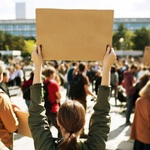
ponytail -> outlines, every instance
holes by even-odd
[[[77,139],[74,133],[70,133],[70,136],[66,139],[65,139],[59,144],[57,149],[60,150],[79,150],[79,146],[77,142]]]

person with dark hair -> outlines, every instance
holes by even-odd
[[[139,91],[143,88],[150,79],[150,73],[145,73],[145,74],[141,76],[135,86],[135,90],[134,99],[133,100],[135,106],[135,103],[138,97],[141,97],[139,95]]]
[[[99,88],[98,94],[95,106],[93,107],[94,111],[91,118],[89,125],[89,132],[87,137],[84,141],[80,139],[80,132],[84,126],[85,122],[85,110],[82,104],[75,100],[69,100],[65,102],[61,105],[59,110],[57,114],[57,122],[60,127],[63,138],[58,141],[55,140],[52,136],[46,115],[45,114],[45,109],[43,103],[42,105],[43,100],[42,83],[41,77],[42,67],[43,62],[42,53],[40,47],[36,48],[32,53],[32,59],[35,65],[35,74],[32,87],[31,88],[31,99],[32,99],[29,110],[29,116],[28,120],[33,139],[34,140],[35,150],[84,150],[94,150],[105,149],[108,135],[110,128],[109,123],[110,125],[110,114],[109,116],[110,106],[109,102],[110,94],[110,71],[111,67],[116,60],[116,56],[113,49],[109,46],[107,46],[105,55],[103,61],[103,72],[101,85]]]
[[[80,62],[78,67],[78,71],[77,74],[73,77],[70,87],[69,96],[71,99],[79,101],[84,107],[86,111],[87,105],[87,101],[86,99],[87,95],[91,95],[92,97],[96,98],[96,95],[89,90],[89,86],[90,84],[88,76],[85,75],[86,66],[85,63],[81,62]]]
[[[30,94],[30,86],[31,86],[33,82],[34,73],[33,70],[30,74],[30,78],[29,79],[24,81],[21,87],[23,93],[23,97],[25,100],[25,102],[28,108],[29,108],[30,104],[30,99],[31,101]]]
[[[135,91],[136,77],[135,76],[138,70],[138,69],[137,65],[133,64],[132,64],[130,68],[130,70],[124,71],[123,80],[122,82],[122,86],[125,88],[127,97],[127,103],[126,118],[126,125],[131,125],[130,118],[132,111],[134,107],[134,99],[133,101],[134,97]]]

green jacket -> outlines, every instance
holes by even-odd
[[[88,137],[84,141],[80,140],[79,145],[81,150],[105,150],[106,144],[105,144],[107,139],[110,128],[110,115],[109,117],[110,106],[109,102],[110,88],[106,86],[101,86],[100,85],[98,94],[97,101],[94,107],[94,112],[91,118],[89,126],[89,130]],[[29,123],[29,126],[34,140],[35,150],[56,150],[57,145],[50,131],[50,129],[45,113],[45,109],[42,102],[44,102],[43,98],[42,89],[42,85],[40,84],[35,84],[31,86],[31,102],[29,110],[29,114],[30,114],[28,119]]]

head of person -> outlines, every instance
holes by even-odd
[[[83,129],[85,122],[85,110],[83,106],[80,102],[73,100],[68,100],[61,105],[57,115],[57,120],[58,124],[60,127],[62,134],[62,135],[65,140],[60,143],[58,147],[59,150],[78,150],[78,148],[77,139],[79,138],[81,130]]]
[[[8,70],[5,70],[3,73],[3,81],[4,83],[8,83],[8,82],[10,78],[10,74]]]
[[[86,68],[86,67],[85,63],[82,62],[80,63],[78,69],[79,67],[79,72],[84,72]]]
[[[115,66],[112,66],[111,69],[111,73],[115,73],[117,70]]]
[[[139,94],[141,97],[146,96],[150,97],[150,79],[145,86],[140,90]]]
[[[0,61],[0,82],[2,82],[3,78],[3,73],[5,70],[5,66],[3,61]]]
[[[54,78],[55,76],[56,71],[54,67],[52,66],[48,66],[50,67],[46,67],[43,71],[42,74],[47,78]]]
[[[132,64],[130,68],[131,72],[134,74],[136,74],[138,70],[138,66],[136,64]]]
[[[144,74],[144,75],[140,77],[139,81],[139,85],[140,89],[143,88],[150,79],[150,73],[148,73]]]

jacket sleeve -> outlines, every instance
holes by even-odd
[[[32,134],[32,136],[34,140],[35,150],[55,150],[55,143],[52,137],[52,135],[50,131],[50,128],[48,123],[47,118],[45,114],[45,110],[43,102],[43,89],[41,84],[39,83],[40,84],[35,84],[30,87],[31,93],[31,103],[29,109],[29,116],[28,120],[30,129]]]
[[[93,150],[104,150],[106,146],[106,144],[105,144],[107,140],[108,134],[110,130],[110,118],[109,114],[110,108],[109,100],[110,92],[110,88],[106,86],[100,86],[99,89],[98,94],[97,101],[94,107],[94,112],[92,116],[91,117],[89,127],[89,132],[87,140],[85,143],[87,144],[88,149]]]

